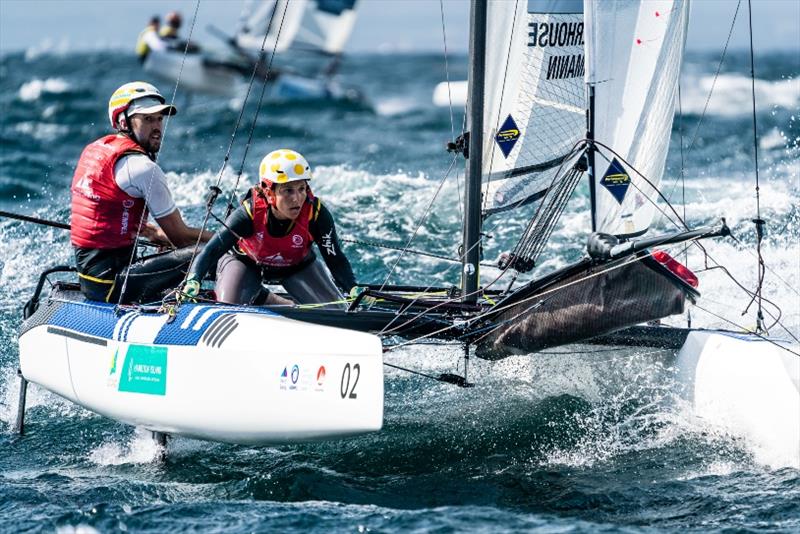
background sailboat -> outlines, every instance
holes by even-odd
[[[232,37],[212,26],[213,34],[221,38],[225,46],[223,50],[204,49],[195,53],[186,53],[182,50],[168,50],[149,54],[144,64],[145,71],[174,85],[180,77],[180,86],[189,91],[229,97],[241,95],[255,68],[257,80],[266,80],[269,86],[268,98],[275,100],[313,100],[340,99],[358,101],[364,99],[358,90],[341,86],[332,79],[338,68],[342,53],[352,31],[356,18],[356,1],[338,2],[307,0],[267,0],[260,2],[248,2],[243,9],[241,26]]]

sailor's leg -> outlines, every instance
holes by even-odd
[[[344,298],[334,283],[329,273],[320,261],[315,260],[302,270],[284,279],[282,284],[289,294],[298,302],[302,304],[308,304],[329,303],[326,308],[340,309],[345,307]]]
[[[26,397],[28,381],[23,377],[21,370],[18,369],[17,373],[20,379],[20,387],[18,409],[17,417],[15,427],[15,431],[20,435],[24,435],[24,420],[26,404]]]
[[[217,265],[217,279],[215,289],[218,301],[233,304],[248,304],[254,301],[262,290],[261,283],[261,273],[257,267],[245,263],[232,254],[225,254],[219,261]]]
[[[175,288],[180,284],[184,277],[195,252],[194,247],[190,246],[165,253],[157,254],[145,257],[133,264],[128,270],[127,283],[125,279],[125,272],[117,274],[115,293],[108,302],[117,302],[119,293],[125,283],[125,291],[122,302],[153,302],[161,300],[164,291]]]

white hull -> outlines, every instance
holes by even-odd
[[[210,64],[199,54],[188,54],[184,57],[182,53],[174,51],[157,52],[153,51],[147,57],[143,65],[145,71],[163,81],[173,85],[180,81],[180,88],[186,91],[195,92],[231,98],[244,95],[246,90],[245,79],[242,74],[231,67]],[[363,103],[363,97],[357,90],[346,88],[327,78],[312,78],[286,72],[280,74],[276,79],[268,84],[268,98],[272,101],[337,100],[346,100]]]
[[[180,78],[180,86],[185,90],[223,96],[231,98],[235,96],[242,82],[240,74],[232,69],[219,66],[209,66],[204,61],[204,57],[200,54],[185,54],[173,51],[150,51],[143,65],[145,71],[165,82],[175,84]]]
[[[105,327],[110,336],[95,335],[109,319],[105,308],[100,308],[100,319],[89,313],[85,319],[100,325],[95,327],[70,317],[87,309],[87,304],[68,304],[69,310],[58,309],[47,323],[29,329],[20,336],[20,365],[24,377],[94,412],[127,423],[170,434],[216,441],[255,445],[342,437],[381,429],[383,416],[383,374],[381,341],[373,335],[308,324],[265,313],[250,313],[228,307],[192,305],[182,311],[171,325],[166,314],[141,314],[132,311],[119,316]]]
[[[800,465],[800,358],[797,345],[780,342],[773,343],[751,335],[741,335],[710,331],[691,331],[678,355],[676,363],[688,398],[692,403],[695,415],[715,426],[735,435],[745,438],[754,448],[758,457],[766,463],[781,465]]]
[[[434,90],[432,100],[434,104],[439,107],[448,107],[452,104],[455,107],[466,107],[468,91],[468,81],[453,81],[451,82],[441,82],[437,84]]]

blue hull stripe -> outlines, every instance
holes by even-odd
[[[126,341],[132,324],[139,317],[152,315],[129,309],[121,313],[115,312],[115,305],[102,303],[77,303],[61,300],[61,305],[51,318],[48,324],[77,332],[110,340]],[[221,315],[239,312],[271,316],[281,316],[275,312],[255,307],[242,307],[208,304],[183,304],[179,309],[176,317],[170,322],[164,324],[159,331],[153,343],[167,345],[196,345],[207,330]]]

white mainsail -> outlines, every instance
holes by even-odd
[[[656,190],[663,174],[670,136],[688,21],[688,0],[586,0],[587,65],[586,82],[595,86],[594,138],[611,149],[599,147],[595,159],[596,170],[595,183],[596,207],[595,218],[597,231],[622,236],[635,236],[646,232],[655,214]],[[653,184],[648,184],[642,175]]]
[[[584,41],[583,0],[490,0],[488,8],[487,23],[485,105],[484,121],[486,132],[483,144],[484,212],[490,213],[504,210],[534,199],[549,187],[557,173],[561,162],[585,135]]]
[[[308,48],[331,54],[338,54],[342,52],[356,21],[355,0],[309,0],[304,16],[292,46],[299,48]]]
[[[279,53],[287,50],[294,40],[300,26],[308,1],[304,0],[268,0],[260,3],[255,10],[248,18],[236,36],[236,43],[239,47],[257,52],[263,50],[267,52],[275,51]]]
[[[355,0],[269,0],[261,3],[244,24],[236,39],[239,46],[252,50],[260,51],[264,42],[264,51],[284,52],[291,47],[333,54],[341,53],[352,31],[356,19]]]

